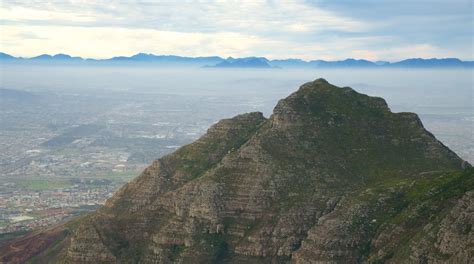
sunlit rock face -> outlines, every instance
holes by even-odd
[[[321,79],[303,85],[293,94],[279,102],[268,120],[260,113],[250,113],[217,122],[200,139],[154,162],[139,176],[120,190],[97,212],[72,222],[65,229],[69,230],[59,249],[51,251],[59,262],[72,263],[339,263],[390,262],[396,263],[443,262],[468,263],[472,256],[472,239],[474,173],[470,166],[426,131],[417,115],[410,113],[392,113],[383,99],[360,94],[350,88],[338,88]],[[53,256],[42,253],[44,260]]]

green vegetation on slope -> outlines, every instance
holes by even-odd
[[[469,168],[462,171],[442,172],[427,174],[420,178],[414,179],[381,181],[378,185],[366,190],[354,200],[353,204],[366,204],[370,209],[368,215],[357,215],[352,218],[353,229],[364,228],[367,237],[365,245],[360,248],[361,255],[368,258],[371,263],[382,263],[391,258],[395,258],[399,261],[408,258],[412,252],[410,246],[418,243],[429,236],[429,231],[438,228],[440,222],[452,207],[454,202],[461,198],[466,192],[474,190],[474,168]],[[372,244],[371,240],[382,235],[392,234],[390,238],[383,246],[384,254],[379,254],[381,248]],[[395,229],[399,230],[396,235],[390,233]],[[432,243],[430,250],[437,252]]]

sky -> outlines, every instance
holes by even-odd
[[[40,1],[24,0],[20,1],[0,0],[0,51],[17,56],[29,57],[41,54],[54,54],[61,53],[90,58],[109,58],[115,56],[130,56],[140,52],[157,54],[189,56],[210,56],[235,57],[262,56],[271,59],[298,58],[308,60],[318,59],[335,60],[348,58],[395,61],[413,57],[430,58],[456,57],[466,60],[474,60],[474,8],[472,0],[368,0],[262,1],[257,0],[237,1],[113,1]]]

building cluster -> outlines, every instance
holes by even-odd
[[[31,230],[40,227],[50,226],[63,220],[71,216],[93,210],[104,204],[107,199],[111,197],[119,185],[110,181],[92,180],[81,181],[66,188],[62,188],[42,190],[30,190],[23,188],[19,188],[13,183],[5,183],[0,188],[0,234],[14,232]]]

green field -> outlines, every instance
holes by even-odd
[[[26,188],[24,189],[39,190],[44,190],[62,188],[67,188],[71,186],[71,183],[67,180],[56,180],[48,179],[42,180],[34,179],[28,180],[30,179],[26,179],[15,182],[21,187]]]

